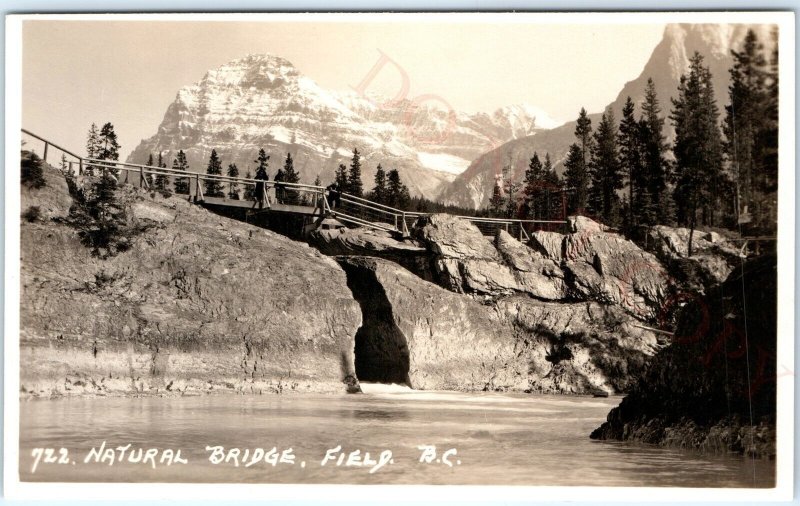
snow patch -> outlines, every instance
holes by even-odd
[[[444,153],[438,153],[418,152],[417,157],[419,161],[425,168],[456,175],[463,173],[470,166],[470,161],[456,156]]]

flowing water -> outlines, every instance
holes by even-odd
[[[170,482],[428,484],[767,487],[774,486],[774,462],[754,461],[732,456],[714,456],[626,443],[593,441],[587,437],[621,399],[489,393],[420,392],[399,388],[368,387],[365,395],[211,396],[171,398],[83,398],[22,402],[20,406],[20,472],[22,481],[135,482]]]

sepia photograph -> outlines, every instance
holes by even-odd
[[[22,14],[6,16],[5,494],[15,498],[114,497],[232,498],[243,489],[330,500],[334,485],[381,497],[432,489],[448,497],[584,499],[790,500],[794,476],[794,13],[788,12],[116,14]]]

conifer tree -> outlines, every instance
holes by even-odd
[[[155,181],[155,189],[161,193],[165,197],[171,196],[171,192],[169,176],[166,173],[156,174]],[[164,163],[163,158],[162,152],[158,152],[158,168],[166,168],[166,164]],[[152,165],[152,155],[150,160],[148,165]]]
[[[544,168],[536,152],[534,152],[533,156],[530,160],[528,168],[526,169],[523,189],[526,212],[527,217],[533,219],[543,219],[546,214],[547,203],[545,200],[545,195],[546,185]]]
[[[348,187],[348,179],[347,168],[344,164],[340,164],[337,169],[335,175],[335,183],[337,183],[341,192],[346,192]]]
[[[387,197],[387,178],[385,170],[382,168],[381,164],[378,164],[374,180],[374,186],[369,196],[370,199],[378,203],[385,204]]]
[[[628,188],[627,203],[626,210],[628,215],[623,215],[626,228],[634,227],[641,224],[649,224],[652,220],[652,211],[650,207],[651,200],[648,191],[647,174],[644,167],[644,149],[643,145],[644,137],[642,130],[645,125],[637,120],[635,116],[635,106],[630,96],[628,96],[622,111],[623,116],[619,128],[619,157]]]
[[[352,195],[359,197],[363,197],[363,184],[361,178],[361,171],[360,154],[357,149],[354,148],[349,171],[347,183],[347,188],[346,192]]]
[[[46,181],[44,176],[43,161],[36,153],[26,150],[22,150],[21,155],[21,183],[29,188],[37,189],[46,186]]]
[[[592,146],[592,134],[591,120],[589,119],[585,108],[581,108],[576,124],[575,135],[578,140],[581,149],[582,161],[584,167],[588,167],[588,162]]]
[[[204,179],[204,192],[206,197],[223,197],[224,195],[222,182],[215,179]],[[207,167],[206,174],[214,176],[222,174],[222,164],[215,149],[212,150]]]
[[[771,103],[770,84],[773,78],[777,81],[777,74],[771,75],[767,68],[767,61],[763,54],[763,47],[752,30],[748,30],[741,51],[731,51],[735,63],[730,70],[729,102],[723,126],[725,137],[724,149],[730,163],[737,189],[740,213],[746,209],[757,225],[768,227],[771,215],[769,190],[777,189],[777,166],[768,162],[770,148],[769,133],[771,125]]]
[[[177,177],[174,182],[175,194],[188,195],[190,194],[190,183],[188,177]],[[173,169],[187,172],[189,168],[185,153],[180,149],[177,155],[173,162]]]
[[[388,172],[387,179],[387,205],[400,209],[406,209],[410,202],[410,198],[409,191],[405,184],[402,183],[399,173],[397,169],[392,169]]]
[[[239,192],[238,183],[234,182],[230,182],[228,192],[228,198],[232,200],[239,200]],[[227,176],[232,178],[236,178],[239,176],[239,172],[238,168],[235,163],[230,163],[227,169]]]
[[[98,157],[101,148],[100,141],[99,132],[95,123],[92,123],[89,131],[87,135],[86,152],[87,150],[87,158],[94,159]],[[86,168],[88,174],[93,176],[95,167],[94,165],[88,164]]]
[[[87,153],[87,158],[96,158],[99,153],[100,149],[100,143],[99,132],[95,123],[92,123],[89,131],[87,137],[86,149]]]
[[[255,161],[258,165],[255,171],[262,170],[267,171],[269,163],[270,156],[266,154],[265,150],[262,147],[259,151],[257,159]]]
[[[152,153],[149,153],[149,155],[146,164],[148,167],[152,167],[154,163],[154,161]]]
[[[568,210],[568,214],[580,214],[584,213],[587,205],[588,197],[588,173],[582,159],[582,151],[580,145],[574,143],[570,145],[567,157],[564,163],[565,170],[564,174],[565,178],[565,191],[569,191]]]
[[[778,158],[779,84],[779,57],[778,30],[775,26],[771,33],[772,47],[766,79],[766,92],[765,123],[761,138],[763,146],[763,191],[772,205],[770,209],[765,208],[765,218],[770,220],[769,226],[773,231],[777,224],[777,198],[770,200],[768,196],[776,194],[778,187]]]
[[[655,89],[655,85],[652,79],[648,79],[646,87],[640,122],[641,146],[643,150],[643,165],[645,174],[642,179],[642,184],[646,184],[646,196],[649,200],[646,211],[646,225],[655,224],[672,224],[674,217],[674,205],[669,191],[668,182],[670,178],[670,161],[665,157],[669,148],[663,133],[664,119],[661,115],[661,110]],[[640,203],[631,201],[631,207]]]
[[[495,182],[493,189],[493,193],[489,203],[489,207],[490,217],[498,218],[503,217],[505,209],[505,202],[501,180],[498,178]]]
[[[322,184],[321,179],[319,174],[318,174],[313,184],[314,186],[321,187]]]
[[[117,136],[111,123],[107,122],[102,127],[99,134],[99,152],[97,152],[95,157],[99,160],[117,161],[119,157],[119,151],[121,147],[117,141]],[[109,174],[112,174],[116,179],[118,176],[118,169],[112,168],[107,170]]]
[[[287,158],[286,158],[283,170],[284,176],[284,181],[287,183],[295,184],[299,183],[299,175],[294,168],[291,154],[287,152]],[[284,191],[284,199],[286,204],[297,205],[299,202],[299,194],[296,188],[288,187]]]
[[[603,115],[600,123],[594,135],[594,141],[591,148],[590,171],[591,181],[589,195],[589,205],[591,210],[602,218],[605,223],[616,225],[619,221],[619,197],[616,192],[623,187],[623,181],[619,159],[617,143],[617,129],[613,112],[609,107]]]
[[[575,133],[578,142],[570,146],[565,166],[566,185],[571,193],[569,213],[584,213],[588,204],[589,175],[588,162],[592,145],[591,122],[584,108],[581,108],[576,126]]]
[[[722,172],[722,154],[721,137],[717,123],[719,113],[713,97],[713,90],[710,71],[703,64],[703,57],[696,51],[690,60],[689,72],[681,77],[679,86],[677,99],[672,99],[673,107],[671,118],[675,128],[675,138],[673,150],[675,157],[675,185],[674,194],[677,207],[677,216],[679,223],[688,225],[691,230],[687,254],[691,257],[693,233],[699,217],[704,225],[713,225],[715,212],[720,203],[720,195]],[[702,212],[702,216],[698,217],[698,212]]]

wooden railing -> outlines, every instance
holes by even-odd
[[[44,143],[43,159],[46,163],[52,147],[73,158],[66,161],[66,170],[73,174],[81,175],[88,171],[92,173],[99,172],[105,175],[110,173],[121,183],[132,183],[131,177],[143,188],[152,190],[158,176],[170,177],[173,181],[188,180],[188,192],[178,195],[187,195],[190,200],[201,203],[212,196],[203,195],[205,183],[210,182],[228,185],[229,192],[223,190],[221,198],[226,199],[233,193],[229,190],[235,185],[242,189],[235,192],[241,201],[248,187],[252,186],[254,192],[260,187],[262,192],[261,199],[265,209],[272,209],[282,195],[288,195],[288,200],[292,203],[318,209],[321,215],[333,215],[340,221],[384,231],[399,232],[405,237],[409,236],[414,221],[431,213],[409,212],[346,193],[341,193],[337,206],[331,208],[330,193],[325,187],[298,183],[267,181],[250,178],[205,174],[119,161],[94,159],[80,156],[52,142],[25,129],[21,129],[22,133]],[[494,235],[500,228],[517,236],[521,240],[529,240],[528,229],[543,225],[565,226],[566,220],[532,220],[480,217],[457,215],[455,217],[472,222],[486,235]],[[301,194],[312,198],[296,199]],[[270,197],[270,190],[274,190],[274,196]],[[119,181],[124,172],[125,180]]]

